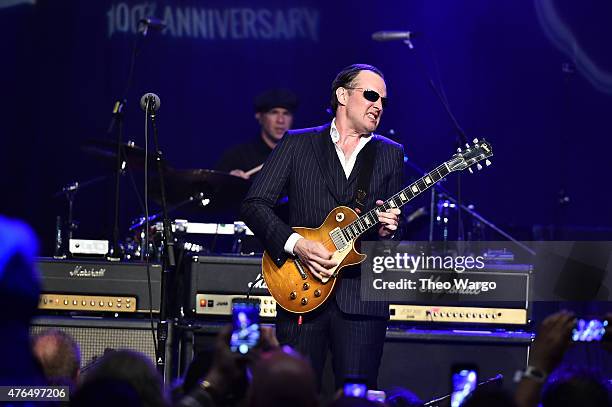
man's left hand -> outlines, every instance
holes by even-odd
[[[399,216],[401,212],[399,208],[392,208],[384,212],[378,212],[378,220],[381,224],[378,233],[381,238],[388,238],[394,234],[398,227],[399,221]],[[384,203],[382,200],[377,200],[375,205],[380,206]]]

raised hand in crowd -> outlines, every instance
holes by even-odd
[[[194,406],[218,406],[231,404],[243,399],[246,393],[248,384],[247,375],[247,367],[259,359],[262,351],[267,351],[278,348],[279,344],[272,329],[268,327],[261,327],[260,341],[257,347],[251,350],[247,356],[241,355],[231,351],[229,346],[232,333],[232,325],[226,325],[219,333],[216,339],[214,356],[210,370],[200,382],[199,386],[180,400],[177,405],[181,407]]]
[[[517,388],[515,395],[516,402],[519,407],[534,407],[538,406],[542,387],[550,373],[558,366],[562,359],[565,352],[571,344],[571,332],[576,322],[574,313],[566,311],[561,311],[547,317],[542,323],[539,328],[530,354],[529,365],[524,374]]]

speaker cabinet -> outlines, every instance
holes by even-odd
[[[71,335],[78,344],[81,352],[81,368],[84,368],[106,352],[119,349],[128,349],[140,352],[148,356],[155,364],[155,346],[152,331],[151,321],[142,319],[85,318],[69,317],[36,317],[31,324],[30,335],[35,335],[52,328],[59,329]],[[157,322],[153,321],[153,328],[157,330]]]

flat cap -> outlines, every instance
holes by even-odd
[[[259,94],[254,101],[255,112],[266,112],[274,108],[284,108],[293,113],[298,105],[298,100],[296,95],[291,91],[287,89],[271,89]]]

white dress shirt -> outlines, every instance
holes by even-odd
[[[340,138],[340,134],[336,126],[334,117],[331,123],[330,132],[330,136],[343,169],[346,177],[348,179],[354,167],[358,154],[371,139],[371,135],[366,137],[361,136],[358,143],[353,152],[349,157],[346,157],[342,149],[338,144]],[[293,233],[287,240],[284,246],[284,251],[290,255],[294,255],[294,247],[297,242],[302,236],[297,233]]]

